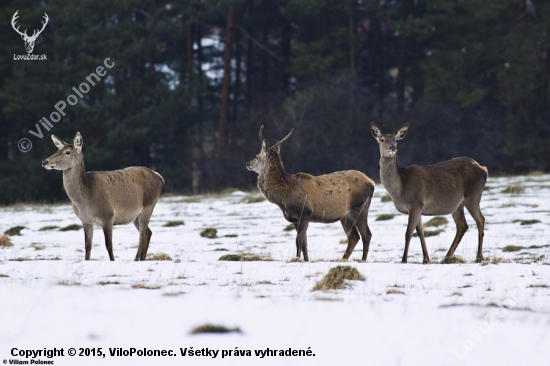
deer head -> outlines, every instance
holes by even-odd
[[[371,123],[371,132],[374,138],[378,141],[380,149],[380,153],[382,157],[394,157],[397,153],[397,141],[404,138],[407,133],[410,124],[403,125],[396,133],[392,134],[382,134],[381,130],[375,123]]]
[[[11,24],[14,30],[19,34],[20,34],[25,43],[25,46],[27,53],[32,53],[37,38],[41,33],[44,29],[47,24],[49,19],[46,12],[44,16],[45,22],[42,22],[43,25],[40,31],[34,30],[32,35],[30,36],[27,35],[26,28],[24,32],[19,31],[19,25],[16,29],[16,20],[19,16],[17,10],[12,18]]]
[[[45,169],[50,170],[54,169],[57,170],[66,170],[70,169],[74,166],[81,163],[82,159],[82,152],[83,140],[81,135],[78,131],[74,138],[73,145],[68,144],[54,135],[51,136],[52,139],[55,145],[59,150],[47,159],[42,161],[42,165]]]
[[[261,150],[259,154],[252,160],[246,164],[246,168],[250,171],[254,171],[260,174],[263,170],[264,171],[269,159],[269,150],[274,149],[278,154],[280,151],[280,145],[290,137],[293,132],[293,128],[286,137],[279,141],[270,148],[268,148],[265,140],[262,135],[263,128],[263,124],[260,129],[259,134],[261,145]]]

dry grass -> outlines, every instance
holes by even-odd
[[[521,250],[525,248],[523,246],[511,245],[507,245],[501,250],[504,252],[516,252]]]
[[[79,282],[74,280],[62,280],[57,283],[58,285],[67,286],[81,286],[83,285]]]
[[[357,280],[364,281],[365,279],[354,267],[348,266],[337,266],[330,269],[323,279],[316,283],[312,291],[323,291],[341,289],[347,288],[345,280]]]
[[[21,230],[26,229],[26,227],[22,226],[16,226],[9,229],[4,232],[4,235],[13,236],[21,236]]]
[[[212,333],[216,334],[233,333],[240,333],[242,332],[239,327],[231,328],[225,326],[208,323],[203,325],[194,327],[191,331],[190,333],[193,334],[207,334]]]
[[[19,257],[15,258],[12,258],[8,260],[11,261],[16,261],[20,262],[25,261],[32,261],[32,259],[28,258]]]
[[[218,238],[217,233],[217,229],[213,228],[205,228],[200,234],[201,237],[203,237],[211,239]]]
[[[443,230],[445,229],[438,229],[434,230],[424,230],[424,237],[427,237],[436,236],[445,231]],[[416,232],[412,235],[415,237],[418,237],[418,234]]]
[[[385,221],[393,219],[396,215],[392,214],[382,214],[376,217],[375,221]]]
[[[119,285],[122,283],[118,281],[101,281],[96,284],[103,286],[108,285]]]
[[[170,292],[164,293],[161,295],[171,297],[175,297],[186,294],[186,292],[180,291],[176,291],[174,292]]]
[[[381,202],[391,202],[392,200],[390,195],[388,194],[385,195],[381,197]]]
[[[49,226],[45,226],[39,229],[39,231],[47,231],[54,230],[59,228],[59,226],[53,225]]]
[[[224,255],[219,258],[219,261],[270,261],[274,260],[271,257],[256,255],[244,253],[239,253],[241,254],[230,254]]]
[[[424,224],[422,225],[425,227],[437,227],[448,224],[449,222],[445,217],[437,216],[436,216]]]
[[[520,223],[520,225],[532,225],[538,223],[542,222],[541,221],[536,219],[531,219],[533,220],[513,220],[512,222],[516,223]]]
[[[500,192],[504,194],[517,195],[523,192],[524,192],[525,188],[521,186],[518,185],[514,186],[510,186],[505,188]]]
[[[161,286],[159,285],[148,285],[140,283],[136,283],[138,284],[133,284],[131,287],[134,289],[143,289],[156,290],[161,288]]]
[[[164,227],[175,227],[185,225],[184,221],[178,220],[176,221],[169,221],[162,226]]]
[[[525,287],[529,288],[548,288],[550,287],[546,284],[531,284]]]
[[[404,295],[405,293],[403,291],[392,288],[393,289],[388,289],[386,292],[386,294],[399,294]]]
[[[4,234],[5,235],[0,236],[0,247],[11,247],[15,245],[11,242],[11,241],[10,237],[8,235]]]
[[[82,227],[81,225],[77,224],[72,224],[65,227],[59,229],[59,231],[76,231],[81,229]]]
[[[0,273],[0,278],[8,278],[9,276],[5,274]]]
[[[449,258],[445,257],[441,262],[443,264],[459,264],[466,263],[466,261],[460,257],[458,256],[453,256]]]
[[[303,263],[304,261],[303,259],[296,257],[291,258],[288,262],[291,263]]]
[[[262,202],[266,200],[264,196],[258,195],[252,195],[250,196],[244,197],[242,200],[243,203],[258,203]]]
[[[146,260],[157,261],[171,261],[172,259],[168,254],[162,253],[156,253],[154,254],[148,254],[146,258]]]
[[[295,228],[294,224],[290,223],[292,224],[288,224],[283,230],[284,231],[290,231],[295,230]]]

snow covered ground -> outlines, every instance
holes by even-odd
[[[12,350],[64,349],[64,356],[51,358],[58,365],[143,365],[160,364],[283,365],[550,365],[550,174],[489,179],[481,204],[486,220],[484,251],[486,263],[473,264],[477,248],[477,229],[469,213],[465,213],[470,228],[455,253],[467,262],[460,264],[439,264],[454,238],[455,228],[450,215],[448,224],[426,230],[445,230],[426,239],[432,263],[424,266],[418,237],[411,242],[408,264],[401,264],[407,216],[398,213],[391,202],[381,202],[386,192],[380,183],[376,188],[368,222],[373,235],[367,263],[361,263],[362,243],[358,244],[349,263],[337,263],[345,248],[345,235],[340,224],[310,224],[308,235],[310,263],[290,262],[296,253],[294,231],[283,231],[288,224],[278,208],[268,202],[253,202],[260,194],[239,192],[192,197],[166,196],[157,204],[150,226],[153,232],[149,254],[167,254],[171,260],[134,262],[139,234],[132,225],[115,227],[113,239],[116,262],[109,262],[101,229],[95,228],[91,261],[84,261],[84,231],[41,230],[48,226],[64,227],[80,223],[69,205],[18,205],[0,208],[0,233],[17,225],[26,227],[19,236],[12,236],[13,247],[0,247],[0,359],[25,361],[25,356],[11,356]],[[317,281],[336,265],[354,266],[367,281],[351,281],[346,289],[327,292],[311,291]],[[175,355],[163,357],[111,356],[108,348],[172,350]],[[240,328],[241,333],[192,335],[192,328],[209,323]],[[312,356],[255,356],[255,350],[311,350]],[[218,261],[223,254],[249,253],[273,260],[242,262]],[[219,351],[217,356],[182,356],[179,349]],[[79,348],[102,349],[103,356],[78,356]],[[200,237],[205,228],[217,228],[217,238]],[[182,220],[185,225],[165,227],[166,222]],[[381,214],[395,214],[390,220],[375,221]],[[72,346],[78,351],[76,356],[67,355]],[[241,352],[249,350],[251,356],[242,356]]]

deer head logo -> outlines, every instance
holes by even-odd
[[[26,28],[24,32],[19,31],[19,25],[16,29],[16,20],[19,16],[17,10],[13,16],[11,23],[14,30],[19,34],[20,34],[25,43],[25,48],[28,53],[32,53],[37,38],[41,33],[44,29],[47,24],[49,19],[46,12],[44,16],[45,22],[42,22],[43,25],[40,31],[34,30],[32,35],[30,36],[27,35]]]

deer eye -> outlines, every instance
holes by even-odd
[[[66,155],[70,155],[70,151],[66,151],[65,154]]]
[[[381,138],[380,140],[381,142],[385,142],[384,138]]]

